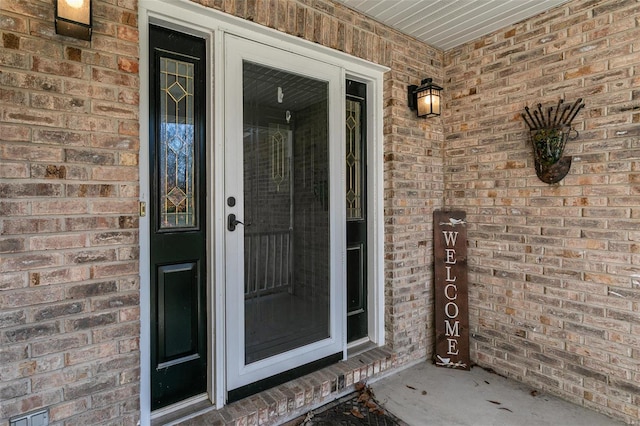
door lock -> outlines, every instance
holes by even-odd
[[[228,220],[227,227],[229,231],[235,231],[237,225],[243,225],[245,224],[241,221],[236,219],[236,215],[234,214],[229,214],[228,216]]]

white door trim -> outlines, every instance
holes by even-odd
[[[188,0],[139,0],[140,62],[140,201],[149,203],[148,137],[148,89],[149,85],[148,26],[150,22],[208,39],[209,66],[208,98],[213,100],[213,107],[209,108],[210,122],[218,125],[208,127],[208,155],[213,167],[208,169],[210,225],[209,256],[209,288],[213,290],[209,296],[210,330],[210,377],[209,396],[217,408],[224,406],[226,396],[224,341],[225,319],[224,261],[224,215],[217,212],[214,206],[224,206],[224,191],[217,191],[216,187],[224,187],[224,110],[214,105],[223,105],[224,67],[215,65],[224,63],[223,34],[228,33],[252,39],[344,68],[344,77],[364,82],[368,84],[368,117],[369,135],[368,168],[369,200],[368,204],[369,230],[368,246],[369,256],[368,264],[371,313],[369,339],[379,345],[384,345],[384,258],[383,254],[384,232],[383,187],[383,78],[389,68],[214,10]],[[140,405],[142,426],[150,424],[151,414],[150,393],[150,326],[148,320],[150,313],[149,272],[149,219],[141,216],[139,226],[140,250],[140,316],[141,320],[140,343]]]

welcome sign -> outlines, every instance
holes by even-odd
[[[434,211],[434,251],[435,265],[434,269],[435,291],[435,326],[436,336],[435,359],[436,365],[451,368],[470,370],[469,339],[468,298],[466,213],[462,211]]]

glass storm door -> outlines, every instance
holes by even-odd
[[[150,25],[150,78],[149,103],[150,139],[149,143],[151,182],[150,205],[151,349],[151,378],[152,408],[156,409],[207,392],[207,324],[205,296],[206,290],[206,239],[205,118],[205,40]]]
[[[339,68],[243,39],[227,36],[225,72],[225,183],[227,371],[228,400],[235,400],[342,358],[344,346],[344,283],[344,267],[340,257],[344,250],[344,185],[340,168],[344,165],[344,143],[340,137],[341,73]]]

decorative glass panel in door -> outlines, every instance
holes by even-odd
[[[368,337],[367,274],[367,249],[366,180],[366,84],[347,79],[346,84],[346,115],[345,122],[346,144],[346,175],[347,261],[347,341],[357,343]]]
[[[233,275],[227,274],[227,287],[232,303],[227,305],[228,321],[234,322],[228,330],[227,339],[238,350],[230,355],[228,362],[235,365],[228,371],[232,399],[274,384],[279,374],[337,353],[333,360],[342,359],[342,343],[337,341],[335,304],[340,298],[333,289],[331,261],[330,162],[330,108],[331,75],[308,75],[308,66],[296,67],[296,63],[304,59],[274,49],[268,60],[249,53],[235,64],[242,69],[230,75],[241,75],[241,92],[236,100],[227,98],[227,111],[235,115],[235,107],[239,108],[241,120],[228,120],[227,125],[239,126],[242,133],[228,129],[226,134],[235,136],[227,139],[227,206],[227,256],[233,257],[227,268],[237,265]],[[237,257],[242,259],[242,264],[235,263]]]

